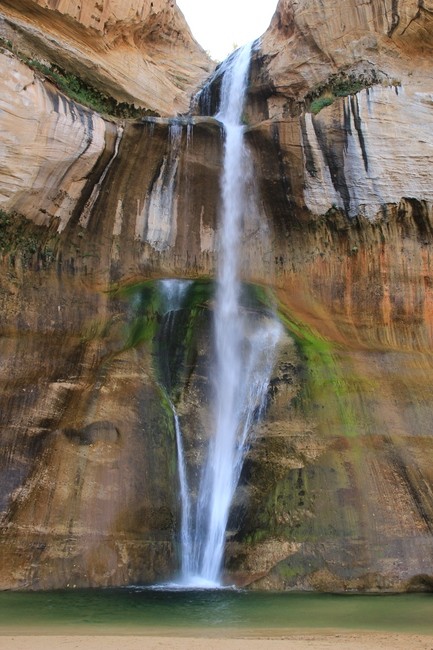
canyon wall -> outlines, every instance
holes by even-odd
[[[98,14],[68,2],[0,2],[7,39],[0,57],[2,91],[0,119],[2,158],[0,167],[1,425],[2,446],[0,587],[35,588],[113,585],[166,580],[176,572],[179,513],[174,425],[168,399],[175,402],[186,439],[188,465],[196,473],[211,418],[209,403],[213,292],[217,255],[219,187],[223,141],[220,123],[206,115],[184,116],[192,93],[210,67],[205,56],[186,54],[192,41],[175,8],[159,2],[102,3]],[[245,117],[247,142],[251,158],[250,209],[245,216],[242,249],[245,309],[267,309],[273,300],[286,330],[270,385],[266,418],[257,424],[229,521],[225,570],[228,581],[257,588],[379,591],[431,588],[433,555],[432,384],[433,284],[432,274],[433,86],[431,79],[431,9],[428,2],[352,1],[337,10],[333,2],[281,0],[270,28],[254,51]],[[87,79],[122,101],[134,102],[160,114],[132,120],[103,116],[69,99],[19,55],[18,44],[43,58],[56,53],[73,72],[83,74],[85,60],[93,61]],[[189,280],[187,297],[169,337],[160,278]],[[159,70],[134,86],[113,63],[133,41],[139,66]],[[174,72],[155,57],[170,50],[176,63],[188,60],[188,79],[178,96],[168,91]],[[152,10],[161,22],[167,11],[179,27],[150,30]],[[218,76],[211,89],[216,104]]]
[[[53,2],[45,0],[1,0],[0,35],[28,57],[59,66],[117,100],[143,107],[163,116],[188,111],[191,95],[214,67],[208,56],[193,38],[182,14],[175,3],[162,0],[109,0],[78,2]]]

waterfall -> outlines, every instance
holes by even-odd
[[[263,409],[273,362],[274,351],[279,337],[280,327],[274,318],[243,313],[240,304],[242,286],[240,276],[241,227],[246,204],[247,152],[244,142],[244,128],[242,124],[242,112],[247,85],[251,51],[251,44],[239,50],[222,65],[223,74],[220,110],[216,116],[224,126],[225,138],[223,173],[221,183],[222,206],[217,284],[214,314],[215,345],[214,400],[214,425],[210,437],[206,461],[202,471],[194,515],[189,498],[182,519],[182,542],[189,545],[182,563],[182,583],[194,586],[220,586],[226,529],[230,508],[248,446],[249,436],[255,420]],[[179,464],[179,475],[184,473],[186,486],[186,468],[183,459]]]
[[[241,279],[243,224],[256,209],[247,193],[250,162],[245,144],[242,115],[251,55],[251,44],[237,51],[220,66],[218,74],[222,77],[219,110],[216,117],[222,124],[225,135],[223,169],[221,181],[221,215],[219,233],[218,270],[214,306],[214,360],[212,368],[212,395],[211,422],[204,462],[199,476],[190,475],[181,424],[173,399],[173,388],[176,384],[175,367],[172,362],[177,353],[176,344],[171,349],[169,341],[176,341],[175,327],[188,285],[187,281],[165,280],[159,281],[162,320],[160,330],[160,340],[164,350],[164,363],[161,369],[163,388],[173,414],[177,451],[181,516],[180,529],[180,579],[176,585],[186,587],[219,587],[222,583],[222,566],[230,509],[256,423],[264,409],[272,366],[281,328],[274,316],[242,306],[243,285]]]
[[[182,308],[186,292],[192,283],[190,280],[170,279],[164,279],[159,281],[160,292],[162,297],[164,314],[177,311]]]
[[[190,488],[188,483],[183,440],[179,418],[173,403],[169,400],[174,419],[178,460],[178,468],[181,506],[180,548],[180,552],[181,564],[180,569],[182,577],[191,575],[193,568],[191,562],[192,558],[191,554],[191,550],[193,542],[192,538],[191,519],[191,497]]]
[[[190,575],[191,569],[192,530],[191,523],[191,493],[188,481],[183,438],[179,417],[174,404],[168,393],[172,388],[173,378],[167,372],[166,386],[161,387],[169,403],[173,415],[177,453],[177,458],[181,517],[180,534],[180,543],[181,575]],[[161,310],[163,317],[161,328],[164,340],[170,342],[174,337],[174,330],[176,326],[176,312],[183,308],[185,297],[188,289],[192,283],[191,281],[174,279],[165,279],[158,282],[161,299]]]

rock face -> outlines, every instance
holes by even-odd
[[[307,113],[303,125],[303,148],[308,156],[304,195],[306,206],[315,215],[323,214],[333,206],[343,210],[351,217],[364,216],[373,220],[380,212],[383,205],[397,205],[403,197],[413,197],[431,204],[433,197],[430,187],[432,141],[426,136],[430,130],[433,117],[431,92],[416,92],[411,88],[374,86],[325,109],[315,117]],[[344,162],[340,168],[333,163],[337,157]],[[407,142],[414,143],[408,155]]]
[[[431,588],[433,552],[432,394],[433,282],[432,272],[433,86],[431,79],[431,9],[427,3],[349,2],[337,10],[334,1],[282,2],[252,61],[250,90],[245,113],[247,141],[254,173],[248,190],[257,207],[245,216],[242,251],[246,309],[263,307],[263,286],[272,289],[285,331],[269,390],[266,417],[257,426],[229,521],[225,567],[228,581],[257,588],[378,591]],[[220,176],[223,140],[219,122],[207,116],[110,121],[66,98],[7,49],[0,55],[2,159],[0,169],[1,424],[0,491],[1,523],[0,584],[3,589],[112,585],[163,580],[176,573],[179,513],[174,422],[168,399],[175,403],[186,440],[188,468],[197,474],[211,416],[209,405],[213,288],[217,256]],[[132,30],[150,15],[146,3],[103,3],[100,14],[70,2],[2,4],[10,22],[20,26],[23,41],[42,47],[40,33],[48,16],[68,26],[60,55],[82,63],[83,50],[96,63],[101,38],[114,58],[122,51],[119,28]],[[185,302],[170,313],[163,295],[160,278],[188,279]],[[96,33],[94,44],[72,54],[69,48],[78,33]],[[177,110],[169,97],[161,91],[160,113]],[[172,9],[154,2],[156,17]],[[162,66],[163,87],[172,73]]]
[[[302,98],[318,85],[323,84],[333,74],[354,71],[366,75],[372,64],[377,74],[381,70],[392,80],[394,75],[400,80],[407,75],[422,77],[429,75],[428,58],[433,46],[432,30],[433,14],[433,5],[430,1],[424,2],[381,0],[350,0],[342,6],[337,0],[329,0],[320,3],[315,0],[280,0],[272,22],[262,41],[262,49],[265,60],[265,68],[261,70],[262,78],[266,72],[275,92],[272,109],[279,112],[284,105],[288,106],[288,100]]]
[[[40,80],[32,70],[5,51],[0,56],[0,64],[3,83],[2,104],[2,156],[0,205],[4,209],[30,215],[36,223],[48,225],[56,218],[60,231],[64,228],[86,184],[86,178],[100,166],[99,162],[105,151],[113,150],[116,127],[106,122],[95,113],[82,107],[59,95],[54,88]]]
[[[162,115],[171,115],[188,110],[191,95],[213,68],[209,58],[193,38],[182,14],[175,3],[162,0],[108,0],[79,2],[36,0],[22,0],[10,2],[6,0],[1,3],[0,10],[2,35],[32,58],[39,58],[59,66],[83,79],[117,100],[142,106]]]

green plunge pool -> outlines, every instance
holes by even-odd
[[[369,595],[337,595],[252,592],[229,590],[204,591],[156,590],[130,587],[119,589],[77,590],[42,592],[0,592],[0,634],[50,633],[109,634],[151,634],[158,630],[158,634],[209,629],[216,633],[220,630],[231,629],[241,632],[270,629],[353,629],[433,634],[433,594]]]

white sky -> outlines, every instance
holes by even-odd
[[[233,45],[240,46],[261,36],[267,28],[276,8],[277,0],[177,0],[177,4],[185,17],[195,38],[205,50],[209,52],[211,57],[219,61],[223,59],[234,50]]]

